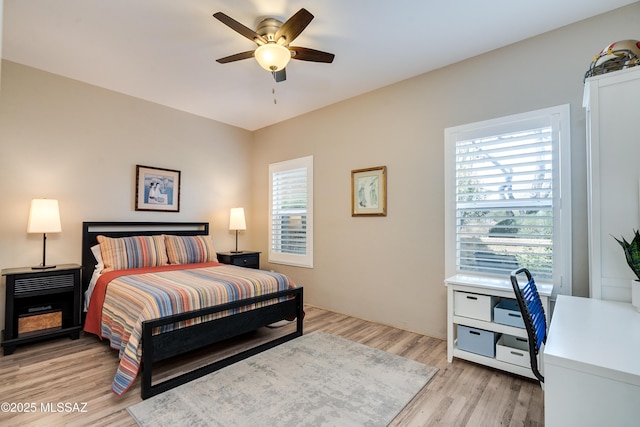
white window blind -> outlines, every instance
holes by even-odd
[[[312,157],[306,157],[270,165],[270,216],[269,239],[270,243],[269,260],[271,262],[302,266],[312,267],[312,171]]]
[[[459,270],[509,275],[510,270],[526,265],[539,278],[551,278],[553,263],[553,195],[551,126],[537,128],[456,142],[456,212],[458,253],[457,258]]]
[[[554,281],[554,293],[570,293],[571,258],[570,173],[569,106],[565,105],[537,111],[446,129],[445,138],[447,156],[446,205],[446,259],[448,275],[459,273],[489,275],[508,278],[511,271],[520,267],[527,267],[537,279]]]

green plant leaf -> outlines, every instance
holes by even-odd
[[[630,244],[623,236],[620,240],[612,236],[620,245],[623,249],[628,264],[638,279],[640,280],[640,230],[634,230],[634,237]]]

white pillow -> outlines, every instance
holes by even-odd
[[[99,244],[97,244],[93,246],[92,245],[91,250],[97,263],[95,267],[95,269],[99,272],[101,272],[104,268],[104,264],[102,258]]]
[[[97,266],[93,273],[88,286],[87,290],[85,291],[84,306],[83,308],[84,312],[87,312],[89,305],[90,300],[96,283],[101,274],[102,268],[102,266],[99,270]]]
[[[99,243],[90,248],[94,257],[96,261],[96,264],[91,278],[87,289],[85,292],[84,305],[83,309],[85,313],[88,309],[89,302],[94,288],[98,278],[100,277],[101,273],[104,268],[104,264],[102,258]]]

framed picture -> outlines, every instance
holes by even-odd
[[[351,188],[352,216],[386,216],[386,166],[369,168],[365,169],[352,170],[351,175]]]
[[[135,211],[150,211],[179,212],[180,208],[180,171],[139,165],[136,165],[136,194]]]

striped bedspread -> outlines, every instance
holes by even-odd
[[[115,278],[107,277],[98,281],[90,302],[85,331],[96,333],[102,338],[109,339],[112,348],[119,350],[120,362],[112,386],[113,393],[122,395],[133,383],[138,373],[142,356],[141,338],[143,321],[217,305],[224,303],[292,288],[296,286],[285,276],[278,273],[219,264],[214,266],[198,265],[183,265],[179,270],[160,267],[144,269],[141,274],[130,274],[132,270],[126,270],[124,275]],[[106,275],[118,276],[119,272],[111,272]],[[219,317],[230,313],[226,312],[215,315]],[[104,294],[102,306],[99,301]],[[99,322],[89,320],[99,318]]]

